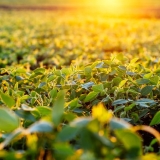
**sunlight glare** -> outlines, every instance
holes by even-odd
[[[99,3],[102,3],[100,4],[106,7],[114,9],[114,8],[118,8],[122,7],[122,2],[119,0],[100,0]]]
[[[115,13],[120,12],[122,12],[129,7],[133,6],[134,2],[135,1],[130,0],[132,1],[126,0],[95,0],[95,2],[94,0],[96,7],[102,10],[106,10],[106,11],[114,13],[115,11]]]

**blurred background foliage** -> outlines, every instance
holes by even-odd
[[[0,5],[95,5],[98,3],[96,2],[101,3],[101,1],[102,1],[103,4],[104,2],[104,0],[94,0],[90,1],[92,0],[44,0],[46,1],[42,0],[20,0],[22,1],[18,0],[1,0],[0,3]],[[141,1],[137,0],[120,0],[120,3],[133,4],[131,5],[137,6],[154,7],[159,7],[160,5],[160,1],[158,0],[139,0]],[[110,0],[105,0],[108,1]]]

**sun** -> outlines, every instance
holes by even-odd
[[[99,3],[99,5],[103,5],[105,7],[114,9],[115,8],[119,8],[123,6],[123,4],[121,0],[100,0]]]
[[[97,8],[102,9],[100,10],[105,10],[111,12],[119,12],[123,11],[127,8],[133,6],[133,3],[135,3],[134,0],[92,0],[92,5],[93,5]],[[91,3],[91,0],[87,0],[90,1]]]

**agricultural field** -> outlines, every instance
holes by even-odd
[[[146,19],[117,17],[113,18],[103,13],[89,12],[86,9],[84,12],[64,10],[66,11],[5,11],[1,10],[0,13],[0,143],[0,159],[9,160],[28,160],[44,160],[119,160],[123,159],[132,160],[156,160],[160,159],[159,153],[160,132],[160,57],[160,20],[155,18]]]

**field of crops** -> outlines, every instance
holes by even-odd
[[[55,11],[51,12],[39,11],[0,11],[0,143],[0,159],[11,160],[23,159],[38,160],[120,160],[122,159],[133,160],[156,160],[160,159],[159,152],[160,132],[160,99],[160,57],[160,19],[127,19],[122,17],[116,18],[112,18],[102,13],[96,13],[68,11]]]

